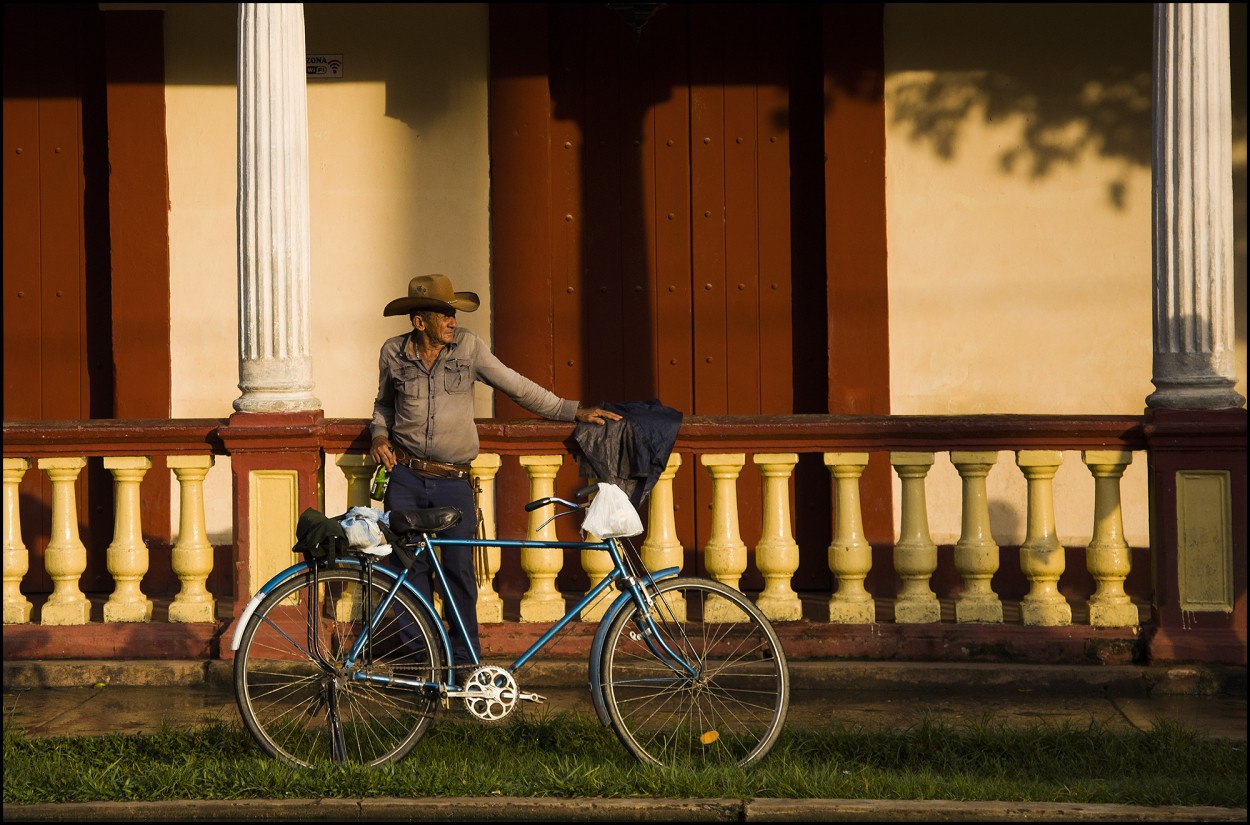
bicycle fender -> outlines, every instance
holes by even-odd
[[[239,647],[243,633],[252,615],[261,601],[277,586],[291,577],[309,569],[309,564],[305,562],[300,562],[275,575],[260,588],[247,603],[237,622],[231,641],[231,651],[237,651]]]
[[[231,650],[237,651],[244,631],[259,603],[281,583],[294,576],[309,570],[311,566],[306,562],[301,562],[290,567],[273,577],[249,600],[237,623],[231,642]],[[432,605],[406,578],[402,584],[409,595],[414,597],[435,619],[433,623],[439,635],[446,662],[451,662],[450,640],[437,612]],[[374,571],[389,576],[393,581],[399,575],[385,566],[375,566]],[[350,558],[340,558],[336,564],[347,566],[362,566],[360,561]]]
[[[601,655],[607,632],[616,616],[630,600],[632,594],[625,592],[619,595],[604,613],[592,642],[590,654],[589,680],[592,703],[602,725],[608,726],[610,722],[602,694],[602,683],[600,665]],[[680,572],[680,567],[663,568],[650,575],[651,581],[655,582],[678,576]]]

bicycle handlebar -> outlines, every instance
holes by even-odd
[[[589,506],[589,502],[581,504],[575,503],[562,498],[552,496],[529,502],[524,507],[525,512],[531,512],[549,504],[560,504],[569,508],[572,510],[583,509]],[[585,497],[596,490],[598,485],[594,484],[582,488],[574,493],[574,497],[580,499]]]

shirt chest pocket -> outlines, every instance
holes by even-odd
[[[428,394],[424,388],[428,380],[414,365],[404,365],[395,371],[394,380],[396,392],[410,398],[419,398]]]
[[[468,392],[471,388],[472,380],[468,363],[453,360],[446,363],[443,370],[443,380],[444,388],[447,393],[455,394]]]

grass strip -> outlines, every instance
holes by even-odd
[[[375,769],[352,765],[327,765],[314,771],[289,767],[265,755],[241,726],[210,721],[191,731],[164,729],[155,734],[35,739],[4,725],[4,804],[104,801],[153,801],[185,799],[433,797],[450,796],[733,798],[828,798],[923,799],[1246,807],[1246,742],[1208,738],[1169,721],[1144,732],[1113,732],[1101,726],[1006,726],[989,719],[964,727],[923,719],[903,730],[847,726],[815,730],[787,729],[765,761],[746,770],[729,767],[656,769],[638,764],[616,740],[611,730],[577,714],[553,713],[514,719],[499,725],[440,719],[405,761]]]

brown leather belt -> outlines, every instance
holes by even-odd
[[[416,472],[437,477],[443,477],[469,479],[471,474],[471,465],[447,464],[409,456],[401,449],[392,445],[397,462]]]

